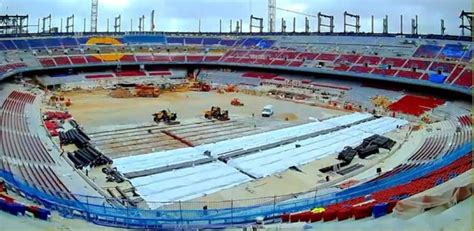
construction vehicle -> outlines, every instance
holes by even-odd
[[[134,89],[136,89],[135,96],[138,97],[151,97],[155,98],[160,96],[161,92],[159,87],[151,86],[138,86]]]
[[[190,90],[196,91],[200,91],[207,92],[211,91],[211,87],[208,83],[202,82],[193,82],[190,88]]]
[[[221,121],[225,121],[230,120],[228,111],[227,110],[221,111],[221,108],[219,107],[212,106],[210,111],[206,111],[204,115],[205,118],[210,120],[212,119],[216,119]]]
[[[162,110],[162,111],[152,114],[154,121],[157,123],[163,122],[168,125],[175,125],[180,124],[180,122],[175,120],[177,120],[177,114],[172,112],[169,110]]]
[[[231,100],[231,105],[236,106],[244,106],[244,104],[239,100],[241,99],[235,98]]]

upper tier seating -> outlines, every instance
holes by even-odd
[[[21,39],[16,39],[18,40],[13,40],[13,42],[17,48],[18,49],[22,50],[26,50],[30,49],[29,45],[25,40]]]
[[[367,63],[369,65],[377,65],[381,62],[382,58],[377,56],[362,56],[357,63],[360,64],[365,64]]]
[[[432,58],[436,57],[438,55],[442,48],[441,46],[433,45],[420,45],[416,51],[413,56],[415,57]]]
[[[451,63],[433,62],[430,67],[429,69],[433,71],[437,71],[440,70],[442,72],[447,73],[451,73],[456,65],[452,63]]]
[[[201,38],[197,38],[191,37],[193,38],[184,38],[185,44],[188,45],[202,45],[203,41],[203,39]]]
[[[459,77],[455,80],[453,84],[465,87],[472,87],[472,80],[473,76],[472,75],[472,70],[470,69],[465,69],[464,72],[461,73]]]
[[[159,35],[126,35],[122,38],[124,43],[133,44],[164,44],[166,43],[166,39],[165,36]]]
[[[335,61],[336,59],[339,55],[335,54],[322,53],[315,59],[319,60],[328,61]]]
[[[464,45],[456,44],[446,44],[439,55],[438,54],[438,58],[443,59],[461,59],[465,54],[466,50]]]
[[[407,60],[406,59],[398,58],[393,58],[387,57],[382,60],[381,64],[387,65],[391,65],[393,67],[401,67],[405,64]]]
[[[431,63],[427,61],[417,60],[408,60],[406,64],[402,67],[410,69],[413,68],[414,68],[418,70],[426,70],[430,64]]]
[[[57,48],[62,48],[63,46],[63,44],[62,44],[60,39],[58,38],[47,38],[43,39],[43,42],[46,47],[50,49]]]
[[[401,70],[397,72],[396,76],[405,78],[416,79],[420,79],[420,78],[422,75],[423,74],[418,72],[408,71]]]
[[[346,54],[342,54],[344,55],[340,55],[338,59],[334,62],[336,63],[340,63],[342,62],[349,63],[355,63],[362,57],[358,55]]]
[[[75,47],[79,45],[78,41],[74,38],[66,37],[68,38],[60,38],[60,41],[63,47]]]

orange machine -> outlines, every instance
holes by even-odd
[[[196,91],[200,91],[207,92],[211,91],[211,87],[208,83],[202,82],[193,82],[190,88],[191,90]]]
[[[159,87],[151,86],[136,86],[136,91],[135,96],[138,97],[153,97],[155,98],[160,96],[161,92]]]
[[[231,105],[236,106],[244,106],[244,104],[239,100],[241,99],[235,98],[231,100]]]

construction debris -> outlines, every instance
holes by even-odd
[[[114,98],[130,98],[134,97],[134,96],[130,90],[122,88],[118,88],[113,90],[112,90],[109,95]]]
[[[383,96],[376,96],[371,99],[372,104],[377,107],[381,107],[385,109],[387,109],[392,103],[387,97]]]
[[[137,85],[135,88],[135,96],[138,97],[149,97],[158,98],[161,93],[160,89],[159,87],[151,86],[147,86]]]

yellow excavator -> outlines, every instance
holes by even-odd
[[[226,110],[221,111],[221,109],[222,108],[213,106],[212,105],[211,110],[205,112],[204,116],[205,118],[210,120],[212,119],[216,119],[221,121],[225,121],[230,120],[228,111]]]
[[[168,108],[168,110],[163,110],[159,112],[152,114],[153,118],[154,121],[159,124],[161,122],[163,122],[168,125],[176,125],[181,123],[178,121],[177,120],[177,113],[175,113],[171,112]]]

